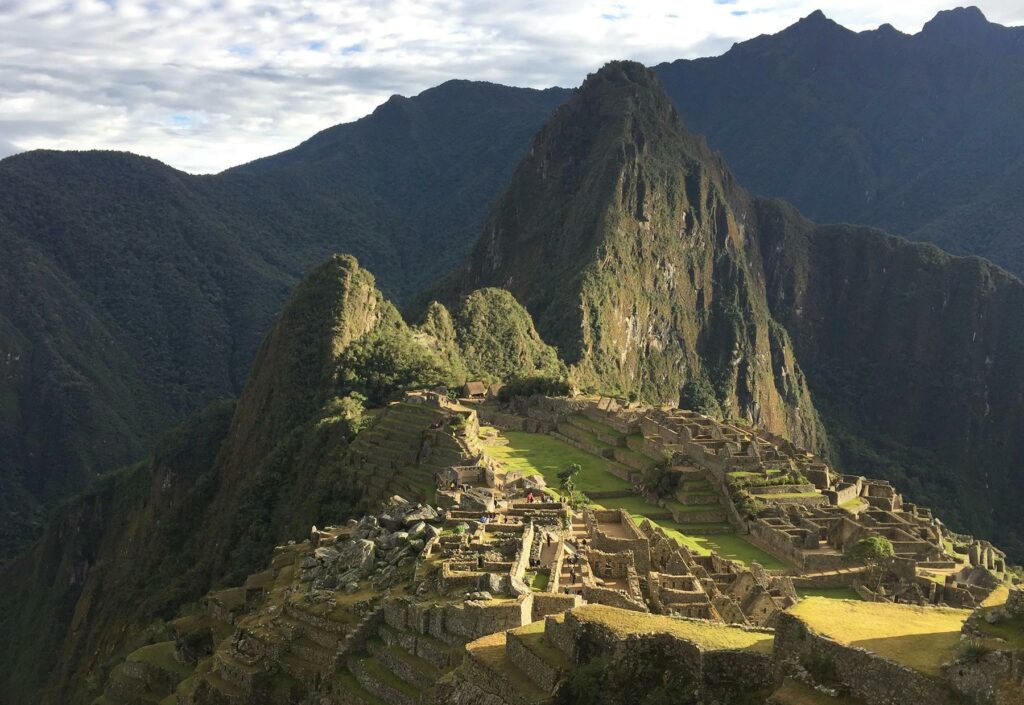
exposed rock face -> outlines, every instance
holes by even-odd
[[[649,400],[676,403],[686,382],[709,389],[725,413],[751,419],[808,447],[819,449],[823,441],[812,405],[785,331],[772,319],[765,302],[761,259],[750,202],[717,156],[686,131],[653,74],[638,64],[616,61],[588,78],[576,95],[559,110],[539,134],[500,202],[496,205],[461,279],[464,292],[487,284],[507,288],[530,310],[543,337],[556,345],[583,385],[623,394],[636,391]]]

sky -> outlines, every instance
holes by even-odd
[[[575,86],[609,59],[632,59],[648,63],[721,54],[735,42],[782,29],[817,9],[853,30],[873,29],[886,22],[913,34],[938,11],[955,5],[927,0],[701,0],[590,2],[575,0],[282,0],[274,3],[237,0],[0,0],[0,157],[30,149],[116,149],[147,155],[191,173],[211,173],[292,147],[323,128],[360,118],[395,93],[410,96],[454,77],[533,87]],[[1024,1],[984,0],[977,4],[991,21],[1009,25],[1024,24]]]

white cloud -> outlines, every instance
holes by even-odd
[[[868,29],[885,22],[912,33],[946,4],[927,0],[909,0],[896,4],[886,0],[653,0],[638,2],[443,0],[202,0],[7,0],[0,4],[0,140],[23,148],[117,149],[150,155],[190,172],[211,172],[290,147],[322,128],[360,117],[394,93],[412,95],[450,78],[470,78],[526,86],[575,85],[610,58],[632,58],[648,63],[720,53],[737,40],[777,31],[821,6],[830,17],[853,29]],[[1024,22],[1020,0],[995,0],[982,5],[990,19],[1010,25]]]

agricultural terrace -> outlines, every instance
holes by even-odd
[[[963,624],[970,615],[969,610],[884,603],[872,603],[811,597],[788,610],[814,631],[841,643],[866,649],[890,660],[929,675],[940,675],[940,665],[955,658]]]
[[[664,633],[693,642],[706,650],[723,650],[727,649],[746,650],[768,653],[772,651],[773,637],[771,633],[750,631],[736,626],[698,620],[685,620],[672,617],[619,609],[596,603],[580,607],[572,611],[572,615],[582,622],[590,622],[602,625],[621,638],[637,634]]]

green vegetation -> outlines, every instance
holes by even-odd
[[[514,397],[527,397],[535,395],[554,396],[567,396],[571,391],[570,386],[564,378],[539,375],[519,376],[513,378],[499,390],[499,401],[507,402]]]
[[[385,404],[402,391],[419,388],[431,388],[441,385],[456,385],[460,381],[454,378],[453,371],[440,356],[418,343],[404,323],[381,326],[371,333],[361,338],[348,347],[339,359],[339,394],[357,393],[365,397],[370,404],[377,406]]]
[[[509,380],[520,377],[538,377],[544,379],[560,379],[566,376],[566,368],[558,358],[556,351],[541,340],[527,311],[507,290],[494,288],[486,288],[472,292],[461,304],[455,322],[457,338],[467,368],[473,377],[488,380]]]
[[[842,643],[862,647],[883,657],[930,675],[938,675],[942,664],[955,656],[963,623],[970,614],[969,610],[836,600],[820,597],[810,597],[790,609],[790,613],[800,618],[813,630]]]
[[[798,587],[796,589],[798,595],[802,598],[817,597],[841,600],[861,600],[860,596],[851,588],[839,587],[841,588],[830,588]]]
[[[739,627],[716,623],[686,620],[614,608],[603,605],[586,605],[573,610],[574,617],[585,623],[590,622],[604,626],[621,638],[638,634],[665,633],[694,642],[703,649],[712,650],[731,649],[770,653],[772,649],[773,635],[769,633],[751,632]]]
[[[543,91],[453,80],[410,99],[396,97],[364,120],[327,129],[292,150],[213,176],[190,176],[153,160],[125,153],[32,151],[2,161],[0,165],[0,289],[6,293],[0,311],[0,349],[11,356],[0,389],[0,565],[41,533],[47,510],[59,500],[83,489],[98,474],[143,459],[158,436],[211,402],[239,393],[258,347],[294,286],[316,265],[334,252],[351,252],[378,276],[383,290],[403,303],[464,259],[479,233],[480,222],[537,130],[569,92],[560,88]]]
[[[711,533],[705,534],[689,529],[687,525],[674,524],[671,531],[668,526],[664,526],[670,535],[680,541],[691,550],[703,555],[706,555],[713,551],[725,558],[749,564],[756,562],[767,570],[788,571],[790,566],[747,541],[741,536],[729,533]]]
[[[509,431],[502,434],[508,441],[507,445],[485,444],[485,452],[491,457],[504,463],[508,469],[520,471],[528,475],[542,475],[550,489],[557,487],[559,482],[558,473],[570,465],[576,464],[580,465],[580,472],[574,481],[583,492],[629,490],[631,485],[606,471],[607,460],[596,457],[545,434]]]

